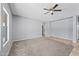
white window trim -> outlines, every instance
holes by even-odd
[[[4,48],[9,41],[9,14],[5,8],[4,6],[3,8],[4,11],[7,15],[7,40],[3,45]]]
[[[0,52],[1,50],[1,14],[0,16]],[[0,10],[0,12],[1,12],[1,11]]]

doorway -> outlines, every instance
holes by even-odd
[[[42,37],[45,37],[45,23],[42,23]]]
[[[79,42],[79,16],[77,16],[77,39]]]

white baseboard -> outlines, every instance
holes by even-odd
[[[1,56],[8,56],[9,53],[12,46],[12,41],[9,41],[9,42],[4,48],[1,52]]]
[[[76,42],[77,44],[77,40],[75,40],[71,39],[58,36],[54,35],[50,36],[53,37],[55,37],[63,39],[70,40],[73,42],[73,46]]]
[[[50,36],[53,37],[55,37],[68,40],[73,40],[68,38],[67,38],[55,35]]]
[[[11,43],[6,55],[7,57],[9,55],[13,42],[12,40]]]
[[[43,36],[39,36],[35,37],[31,37],[27,38],[28,37],[19,39],[13,39],[13,42],[18,41],[26,40],[30,39],[34,39],[42,37]]]
[[[77,41],[75,40],[72,41],[73,43],[77,43]]]

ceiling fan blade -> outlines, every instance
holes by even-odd
[[[43,13],[46,14],[51,12],[45,12],[47,13]]]
[[[44,8],[44,10],[48,10],[50,9]]]
[[[59,5],[57,4],[52,8],[54,9]]]
[[[52,10],[55,11],[63,11],[61,10]]]

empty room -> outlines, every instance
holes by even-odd
[[[0,56],[79,56],[79,3],[0,3]]]

